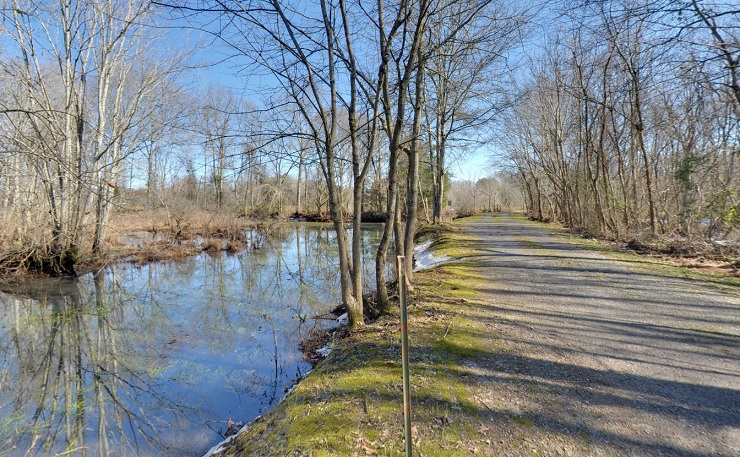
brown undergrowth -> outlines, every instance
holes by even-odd
[[[572,231],[562,224],[549,220],[540,221],[530,218],[531,223],[544,223],[558,228],[586,241],[590,249],[602,249],[610,252],[619,251],[628,251],[647,258],[665,261],[678,266],[694,269],[701,272],[714,273],[736,277],[740,277],[740,240],[721,242],[698,239],[686,239],[682,237],[655,236],[649,237],[645,236],[619,240],[596,236],[594,234]],[[518,219],[523,222],[526,216],[519,214]]]
[[[248,248],[258,248],[264,240],[264,235],[269,234],[281,220],[271,219],[258,221],[237,217],[227,211],[210,211],[195,209],[175,218],[166,208],[154,208],[136,208],[120,209],[113,213],[101,252],[96,254],[91,253],[90,240],[83,239],[74,263],[74,271],[78,274],[94,271],[114,262],[127,261],[137,264],[152,262],[183,259],[204,252],[235,252]],[[12,248],[0,249],[0,280],[9,283],[19,283],[35,278],[53,275],[44,265],[49,254],[42,247],[31,246],[24,248]]]

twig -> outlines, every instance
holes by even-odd
[[[447,336],[452,324],[452,321],[450,321],[450,322],[447,326],[447,327],[443,336],[443,339],[446,339]]]
[[[480,398],[476,399],[491,412],[496,412],[495,410],[488,405],[485,401]]]

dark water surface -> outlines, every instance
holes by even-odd
[[[204,254],[181,261],[156,263],[140,266],[122,263],[74,280],[42,280],[19,287],[4,287],[0,293],[0,457],[44,455],[105,456],[200,456],[222,439],[229,420],[248,422],[271,408],[310,366],[303,361],[297,344],[314,325],[333,325],[330,321],[309,318],[329,311],[338,303],[338,265],[333,230],[326,226],[288,225],[267,238],[254,234],[250,248],[237,254]],[[363,230],[367,263],[366,284],[372,283],[373,253],[380,233],[375,229]]]

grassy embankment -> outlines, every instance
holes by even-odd
[[[399,312],[394,312],[337,343],[333,353],[302,381],[284,401],[235,440],[227,455],[324,456],[378,455],[403,456],[402,379],[400,357]],[[487,311],[476,302],[473,286],[482,280],[476,273],[475,260],[464,260],[475,253],[475,240],[459,231],[438,231],[434,248],[437,254],[463,259],[452,264],[416,274],[415,287],[409,298],[409,329],[414,446],[416,455],[433,456],[473,455],[475,443],[487,439],[479,420],[480,406],[471,396],[467,371],[481,358],[488,357],[498,349],[490,346],[493,335],[486,334],[480,319]]]
[[[415,288],[409,299],[409,318],[413,430],[415,455],[432,456],[479,455],[482,449],[489,448],[496,434],[484,425],[483,417],[493,414],[505,422],[509,438],[526,437],[533,425],[525,418],[492,410],[471,392],[470,386],[474,384],[476,364],[506,353],[507,349],[484,323],[496,319],[495,311],[476,294],[474,287],[487,281],[479,276],[476,259],[477,241],[462,231],[437,231],[438,240],[433,246],[437,255],[446,255],[460,260],[434,269],[415,274]],[[334,352],[300,383],[280,405],[256,422],[233,442],[225,455],[246,456],[338,456],[367,455],[404,456],[399,321],[399,312],[394,312],[337,343]],[[573,243],[625,261],[634,262],[638,268],[669,270],[672,275],[701,279],[722,288],[738,285],[737,278],[680,268],[660,259],[650,259],[632,252],[621,252],[605,243],[576,237],[560,230]],[[465,219],[452,225],[458,228],[473,219]],[[520,216],[521,221],[539,225]]]

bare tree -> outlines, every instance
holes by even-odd
[[[430,93],[426,121],[429,137],[430,166],[433,177],[433,222],[437,223],[440,219],[445,190],[444,186],[450,149],[455,147],[457,155],[461,155],[469,146],[487,137],[483,132],[492,125],[496,115],[508,105],[504,96],[508,91],[503,87],[508,83],[506,75],[511,72],[509,53],[518,43],[530,18],[525,6],[513,7],[502,2],[448,1],[434,19],[434,25],[429,28],[429,56],[425,61],[428,68]]]
[[[737,196],[740,192],[736,169],[739,120],[734,73],[738,55],[736,8],[719,3],[683,2],[634,2],[618,1],[586,2],[567,8],[562,14],[571,22],[553,33],[538,61],[548,64],[532,67],[528,82],[522,84],[522,101],[509,112],[506,147],[522,181],[530,214],[539,219],[557,218],[575,230],[626,240],[649,240],[670,235],[670,243],[710,241],[710,249],[725,250],[715,239],[737,236],[739,225]]]
[[[383,0],[378,0],[377,21],[379,36],[381,66],[378,71],[379,92],[383,110],[380,114],[388,140],[388,158],[386,224],[376,254],[376,281],[378,306],[382,310],[388,309],[389,305],[385,272],[388,248],[392,233],[396,232],[395,241],[397,254],[403,253],[402,243],[404,239],[400,234],[400,228],[397,219],[401,219],[398,204],[399,156],[404,148],[410,150],[406,121],[407,111],[407,93],[412,83],[414,74],[419,68],[418,58],[423,46],[424,32],[429,16],[431,0],[423,0],[417,5],[401,0],[390,19],[386,18],[385,7]],[[393,73],[397,74],[395,80],[390,79]],[[396,95],[394,100],[392,94]]]
[[[22,157],[43,194],[41,213],[49,212],[41,227],[49,230],[24,241],[30,256],[46,271],[57,274],[72,274],[82,244],[88,234],[92,252],[100,253],[112,202],[125,158],[135,151],[140,142],[138,126],[150,115],[157,103],[151,103],[166,86],[178,69],[176,59],[146,59],[144,44],[154,37],[144,25],[152,13],[151,4],[124,0],[95,0],[50,4],[33,0],[12,1],[10,7],[2,9],[2,34],[13,44],[3,48],[2,73],[17,81],[12,96],[5,99],[1,110],[15,136],[10,151]]]
[[[229,18],[228,27],[211,31],[219,38],[264,71],[268,71],[277,82],[274,101],[292,107],[307,131],[290,131],[276,132],[278,136],[304,137],[311,142],[327,187],[329,209],[336,233],[340,260],[340,277],[342,301],[348,308],[351,325],[358,326],[363,324],[360,222],[364,183],[370,163],[368,154],[359,148],[358,112],[360,108],[360,92],[357,63],[353,47],[354,31],[347,5],[343,0],[337,3],[322,0],[313,8],[306,9],[302,4],[273,0],[243,4],[239,2],[216,2],[200,11]],[[347,120],[348,132],[347,141],[351,149],[353,201],[353,239],[350,245],[344,220],[346,215],[342,202],[343,192],[340,147],[345,140],[341,135],[342,118]]]
[[[238,152],[244,137],[240,120],[245,110],[242,107],[242,103],[234,93],[222,87],[209,87],[205,94],[205,102],[200,110],[196,126],[202,136],[202,144],[208,163],[204,164],[205,171],[210,168],[209,176],[214,189],[216,206],[219,210],[223,206],[227,176],[227,168],[233,168],[232,164]]]

